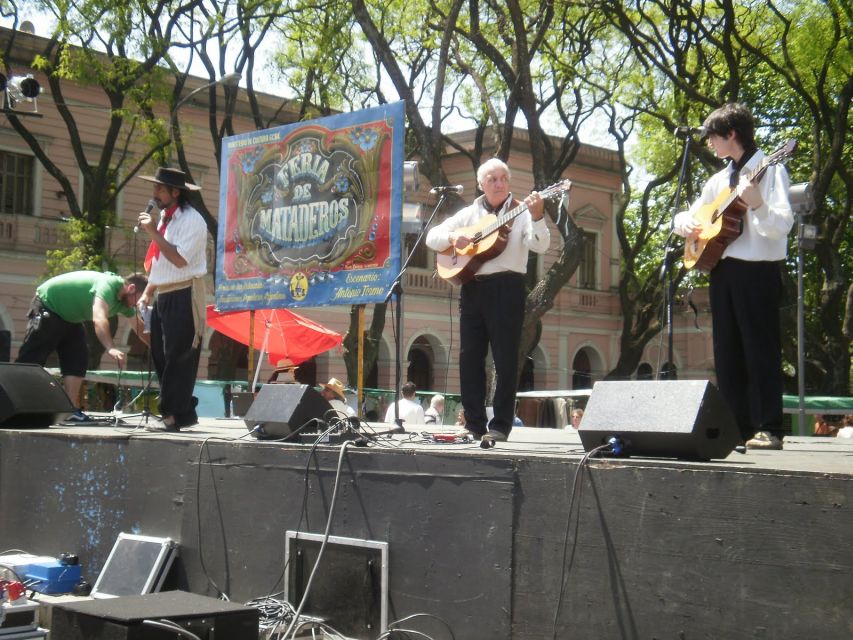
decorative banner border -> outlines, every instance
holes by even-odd
[[[404,102],[271,129],[223,138],[215,297],[218,310],[233,310],[383,302],[400,268],[400,225],[402,216],[404,116]]]

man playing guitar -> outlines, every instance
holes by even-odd
[[[543,216],[544,202],[535,190],[523,201],[527,209],[513,219],[503,250],[480,265],[473,276],[462,284],[460,295],[460,369],[461,393],[467,431],[488,446],[507,439],[514,418],[519,346],[525,310],[525,280],[528,252],[544,253],[549,248],[550,234]],[[461,251],[477,240],[459,231],[475,226],[482,217],[492,214],[500,214],[519,204],[509,191],[510,172],[508,166],[499,159],[490,159],[478,168],[477,175],[478,184],[484,195],[429,231],[425,242],[431,249],[440,252],[453,248]],[[494,417],[488,422],[486,412],[486,356],[491,345],[496,372],[496,383],[493,401]]]
[[[754,138],[754,120],[749,110],[742,104],[729,103],[712,112],[703,124],[708,134],[708,144],[718,157],[730,161],[726,168],[711,177],[704,187],[700,198],[687,210],[675,216],[673,230],[691,242],[701,233],[702,227],[697,218],[702,207],[712,202],[725,190],[735,190],[742,211],[742,232],[722,251],[722,258],[710,271],[710,296],[715,366],[718,386],[731,408],[748,448],[782,449],[782,392],[781,334],[779,316],[782,294],[781,272],[787,253],[787,236],[795,221],[788,199],[788,173],[782,165],[769,166],[758,184],[743,177],[760,164],[765,156],[757,147]]]

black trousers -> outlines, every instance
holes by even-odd
[[[85,329],[82,324],[68,322],[46,307],[38,296],[34,296],[28,314],[28,325],[16,362],[37,364],[44,366],[51,354],[56,351],[59,359],[61,375],[85,377],[88,363],[88,349]]]
[[[158,295],[152,312],[150,337],[152,358],[160,385],[160,413],[164,416],[173,415],[177,426],[187,426],[197,423],[195,408],[197,400],[193,395],[201,347],[192,348],[196,333],[194,325],[192,306],[192,289],[188,288]]]
[[[779,262],[755,262],[725,258],[711,271],[709,288],[713,328],[713,345],[717,380],[721,393],[730,406],[744,440],[751,438],[758,431],[767,431],[781,438],[783,434],[782,420],[783,412],[782,400],[783,386],[781,350],[780,308],[782,296],[781,266]]]
[[[487,431],[486,398],[486,357],[490,346],[495,366],[496,379],[493,401],[494,416],[487,428],[510,434],[515,413],[518,365],[518,352],[525,307],[525,290],[524,275],[512,272],[504,272],[479,280],[475,278],[462,286],[460,300],[460,331],[461,335],[460,364],[461,393],[467,428],[478,435]]]

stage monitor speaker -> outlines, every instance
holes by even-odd
[[[56,423],[58,415],[72,413],[74,408],[60,383],[41,366],[34,364],[0,363],[0,427],[21,428],[42,428]]]
[[[727,457],[740,441],[739,429],[727,404],[717,389],[708,380],[671,380],[667,381],[603,381],[595,384],[578,430],[584,449],[588,452],[615,437],[621,442],[624,456],[669,457],[691,460],[707,460]]]
[[[261,439],[287,439],[299,432],[320,430],[315,425],[317,421],[323,422],[332,408],[329,402],[312,387],[307,384],[266,384],[262,386],[245,416],[244,421],[248,429]]]
[[[164,640],[194,636],[203,640],[257,640],[259,632],[259,612],[256,608],[186,592],[172,591],[144,595],[124,596],[110,599],[57,602],[51,607],[50,637],[64,640]],[[188,635],[181,630],[185,630],[194,635]]]

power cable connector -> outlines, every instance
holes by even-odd
[[[625,454],[626,444],[617,436],[612,436],[608,439],[609,451],[610,455],[616,456],[620,456]]]

